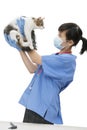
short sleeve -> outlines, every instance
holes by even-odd
[[[43,56],[42,57],[42,67],[44,74],[53,78],[62,79],[65,74],[65,67],[66,69],[65,64],[62,57],[58,55],[55,55],[51,54],[53,55]]]

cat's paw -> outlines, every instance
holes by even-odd
[[[20,41],[21,37],[20,39],[20,35],[16,35],[17,41]]]
[[[21,36],[20,35],[16,35],[17,43],[21,46],[23,42],[23,40]]]
[[[32,50],[34,50],[34,48],[30,43],[29,48]]]

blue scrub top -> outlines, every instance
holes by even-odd
[[[59,97],[60,92],[64,90],[73,80],[75,70],[76,66],[76,56],[75,56],[71,54],[51,54],[53,55],[42,56],[42,65],[38,65],[38,68],[35,73],[32,79],[32,80],[24,92],[19,102],[21,104],[25,106],[26,108],[31,110],[37,113],[41,116],[46,120],[55,124],[63,124],[61,112],[60,99],[60,95]]]

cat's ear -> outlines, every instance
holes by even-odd
[[[38,20],[34,17],[32,17],[32,20],[35,22]]]
[[[44,20],[45,18],[44,17],[42,18],[43,17],[38,17],[39,20]]]
[[[36,20],[34,19],[36,18],[32,17],[33,20]]]
[[[43,18],[39,17],[36,19],[40,20]]]

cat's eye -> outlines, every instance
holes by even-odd
[[[41,23],[41,26],[43,26],[43,23]]]

